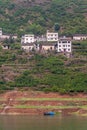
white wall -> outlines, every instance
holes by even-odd
[[[49,46],[42,45],[42,50],[54,50],[54,46],[51,46],[47,45]]]
[[[87,36],[73,36],[73,40],[87,40]]]
[[[11,37],[8,35],[1,35],[0,38],[3,39],[9,39]]]
[[[21,48],[25,50],[30,51],[35,47],[31,46],[22,46]]]
[[[35,39],[33,34],[28,34],[23,36],[22,35],[21,42],[22,43],[26,43],[24,44],[29,43],[34,43],[35,41]]]
[[[0,27],[0,36],[2,36],[2,29]]]
[[[48,42],[49,41],[58,41],[58,33],[53,33],[55,32],[51,33],[53,32],[47,32],[46,37]]]

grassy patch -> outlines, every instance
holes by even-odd
[[[22,101],[87,101],[87,98],[20,98],[18,99],[15,100]]]
[[[79,108],[76,106],[77,107],[73,106],[49,106],[51,105],[45,106],[33,106],[21,105],[16,105],[18,106],[14,106],[14,108],[25,109],[29,108],[30,109],[61,109],[74,108]]]
[[[0,101],[6,101],[6,99],[0,98]]]

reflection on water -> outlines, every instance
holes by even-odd
[[[60,116],[56,116],[52,117],[48,116],[2,116],[1,114],[0,119],[0,130],[87,130],[87,117],[71,116],[64,117]]]

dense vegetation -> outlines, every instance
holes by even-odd
[[[60,54],[54,53],[56,52],[46,54],[46,55],[39,54],[35,54],[35,52],[31,53],[27,53],[23,51],[20,49],[20,45],[12,43],[14,44],[14,49],[12,45],[10,50],[2,50],[2,48],[0,48],[0,90],[4,90],[13,89],[17,87],[20,88],[31,88],[36,90],[47,91],[55,91],[62,93],[81,92],[87,92],[87,45],[85,41],[83,42],[77,42],[73,43],[73,50],[72,58],[67,59],[66,57]],[[16,46],[16,50],[15,48]]]
[[[48,29],[53,29],[55,24],[58,23],[60,26],[60,33],[62,34],[71,35],[75,33],[87,33],[87,1],[85,0],[39,0],[14,0],[0,0],[0,27],[2,27],[4,31],[4,32],[13,33],[17,33],[20,35],[21,35],[25,33],[32,32],[37,35],[42,34]]]

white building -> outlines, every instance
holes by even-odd
[[[2,40],[11,38],[10,37],[10,35],[1,35],[0,38]]]
[[[28,44],[29,43],[23,44],[25,43],[21,44],[21,48],[26,51],[29,52],[35,50],[35,51],[39,51],[39,44],[30,43]]]
[[[26,35],[22,36],[21,41],[21,43],[27,44],[28,43],[34,43],[35,41],[34,35],[32,34],[24,34]]]
[[[0,28],[0,36],[2,36],[2,28]]]
[[[33,43],[28,44],[27,42],[26,44],[22,44],[21,48],[26,51],[28,51],[28,52],[33,50],[34,46]]]
[[[63,39],[59,39],[58,42],[57,51],[60,52],[66,52],[71,53],[72,51],[72,41],[70,39],[66,38],[61,38]]]
[[[42,35],[43,36],[37,36],[36,39],[37,42],[43,42],[47,41],[46,36]]]
[[[2,29],[1,27],[0,30],[0,41],[2,41],[6,39],[10,39],[11,38],[15,40],[17,39],[17,35],[7,34],[3,34]]]
[[[87,40],[87,34],[76,34],[73,36],[73,40]]]
[[[52,51],[56,50],[56,46],[55,45],[57,44],[53,43],[44,43],[40,44],[40,50],[43,51]]]
[[[54,42],[54,41],[58,41],[58,33],[54,32],[51,32],[47,31],[46,35],[47,41]]]
[[[18,38],[17,35],[13,35],[12,38],[13,39],[17,39]]]
[[[2,45],[2,49],[7,49],[5,50],[9,49],[9,46],[8,45]]]

